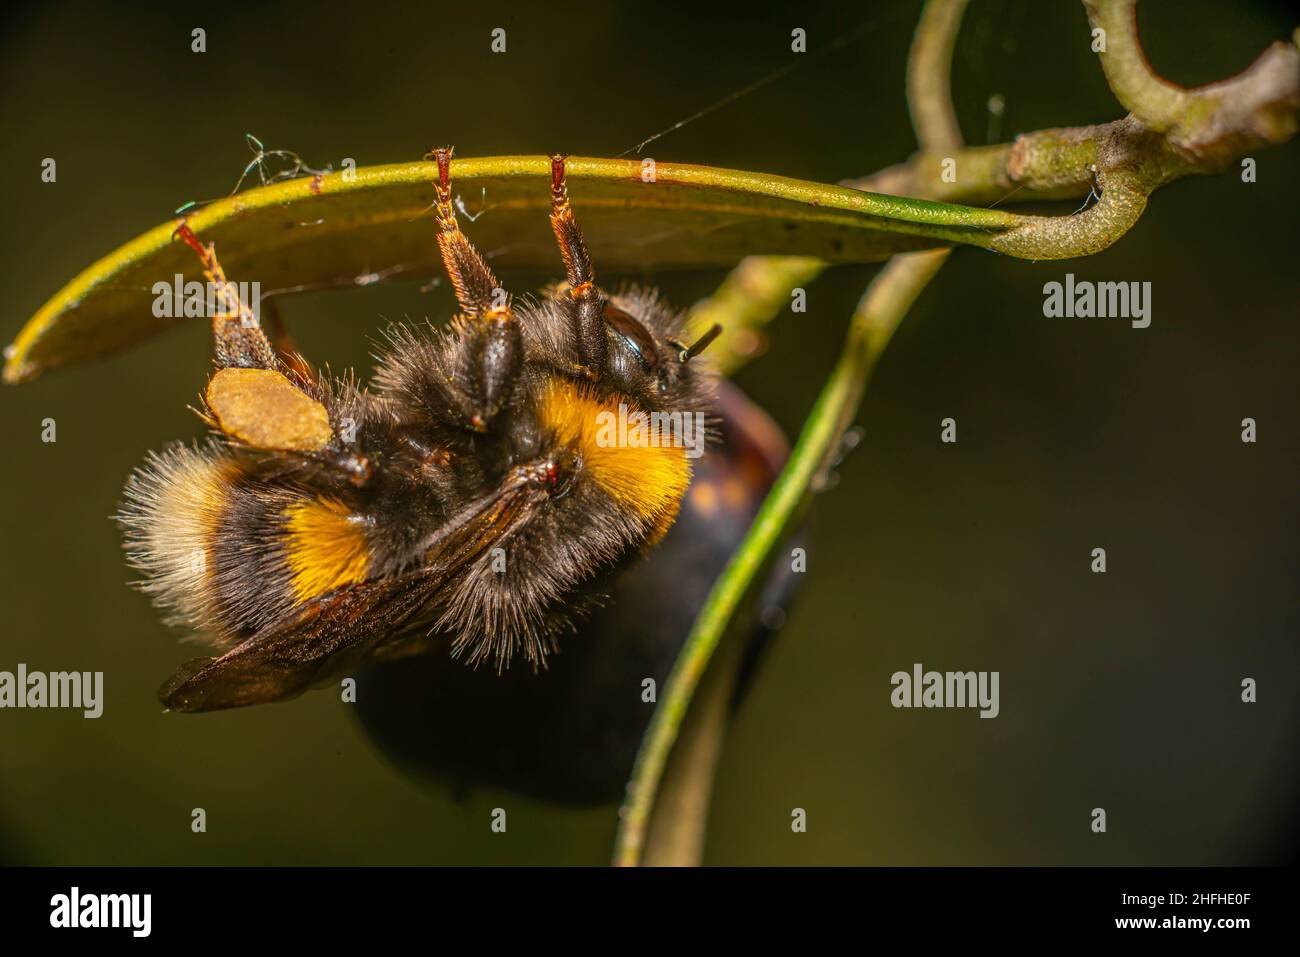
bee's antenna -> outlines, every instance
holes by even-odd
[[[679,355],[680,361],[684,363],[697,356],[707,348],[723,331],[722,325],[716,323],[704,333],[690,346],[682,350]]]

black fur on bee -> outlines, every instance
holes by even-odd
[[[691,478],[692,449],[671,435],[612,436],[607,427],[633,413],[658,414],[664,423],[705,422],[713,383],[694,356],[716,333],[689,347],[682,345],[684,318],[648,290],[633,287],[611,294],[598,288],[564,185],[564,157],[553,158],[551,219],[566,267],[566,281],[515,305],[457,225],[450,192],[450,150],[437,150],[437,242],[462,310],[446,328],[401,326],[391,329],[370,390],[348,377],[315,376],[301,359],[275,353],[243,303],[213,321],[218,369],[204,392],[204,415],[218,435],[199,446],[177,445],[151,457],[129,480],[120,517],[131,562],[146,575],[142,586],[168,618],[224,652],[185,664],[159,693],[169,708],[200,711],[289,698],[369,656],[418,652],[444,636],[454,656],[504,669],[518,655],[540,668],[573,622],[600,600],[602,582],[629,559],[655,544],[671,526]],[[225,282],[214,252],[182,224],[177,233],[198,252],[209,280]]]

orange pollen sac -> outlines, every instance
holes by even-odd
[[[268,450],[309,452],[320,450],[330,442],[333,435],[327,410],[321,403],[302,392],[278,371],[264,369],[227,367],[214,374],[205,392],[205,400],[219,428],[227,435],[251,447]]]

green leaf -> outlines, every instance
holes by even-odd
[[[656,164],[654,182],[643,182],[641,161],[571,157],[568,162],[568,187],[600,272],[605,274],[655,268],[729,266],[750,253],[813,256],[831,262],[877,262],[896,252],[963,243],[983,246],[1022,220],[1014,214],[876,194],[771,175],[669,163]],[[366,168],[286,181],[240,193],[191,212],[187,221],[203,241],[215,241],[230,280],[261,283],[262,294],[430,276],[437,268],[432,213],[434,164],[423,162]],[[201,280],[195,256],[172,236],[179,219],[157,226],[90,266],[41,307],[6,352],[5,381],[27,381],[46,371],[102,356],[185,321],[154,316],[155,283],[172,284],[175,274]],[[475,220],[464,227],[498,270],[527,266],[559,270],[560,258],[548,226],[549,160],[544,156],[457,159],[453,164],[453,188]]]

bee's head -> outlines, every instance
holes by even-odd
[[[697,411],[707,404],[710,376],[696,358],[721,332],[720,326],[692,339],[688,336],[684,314],[665,304],[654,290],[627,286],[613,294],[601,292],[600,303],[606,341],[602,368],[591,370],[593,377],[608,389],[624,394],[641,407],[666,411]],[[573,321],[566,313],[573,308],[566,296],[558,295],[551,301],[557,314],[552,322],[543,324],[548,350],[558,354],[559,365],[574,368],[581,364],[573,337]]]
[[[689,401],[683,393],[699,376],[695,373],[699,366],[690,364],[722,330],[717,325],[688,346],[677,338],[680,321],[656,301],[623,304],[613,299],[606,299],[603,313],[610,340],[608,376],[618,388],[653,405],[672,405],[675,399]],[[638,305],[644,306],[639,315],[632,310]]]

